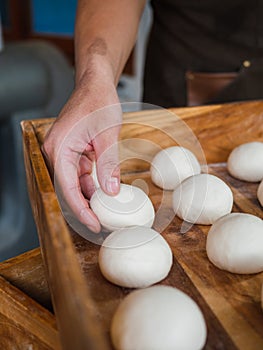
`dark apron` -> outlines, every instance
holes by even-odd
[[[165,107],[193,105],[255,99],[263,99],[263,1],[257,0],[252,0],[248,2],[244,0],[152,0],[154,20],[150,34],[145,66],[143,101]]]

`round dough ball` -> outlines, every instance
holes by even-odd
[[[173,196],[173,207],[176,214],[182,219],[188,222],[198,224],[209,225],[216,221],[219,218],[231,212],[233,204],[233,195],[231,190],[227,184],[219,178],[210,174],[200,174],[188,178],[181,183],[174,191]]]
[[[257,197],[262,207],[263,205],[263,180],[262,180],[258,188],[257,193]]]
[[[170,247],[164,238],[157,232],[151,228],[140,226],[135,226],[115,231],[110,234],[104,241],[99,253],[99,266],[104,277],[113,283],[123,287],[136,288],[144,288],[160,281],[166,277],[171,269],[173,257]]]
[[[100,187],[95,191],[91,198],[90,203],[91,208],[97,216],[103,228],[109,231],[113,231],[125,227],[137,225],[151,227],[153,223],[155,216],[154,208],[152,203],[148,196],[139,188],[131,185],[121,184],[120,187],[120,192],[115,196],[107,195]]]
[[[227,163],[227,167],[230,174],[234,177],[238,179],[250,182],[257,182],[263,180],[263,142],[249,142],[251,143],[246,143],[239,146],[234,149],[229,156]]]
[[[194,154],[190,151],[184,147],[174,146],[162,150],[156,154],[152,161],[150,170],[153,183],[157,185],[157,186],[166,190],[172,190],[176,188],[182,181],[190,176],[197,174],[200,174],[201,170],[200,164]]]
[[[121,302],[114,315],[111,326],[111,336],[114,347],[118,350],[181,350],[185,349],[198,350],[202,349],[205,344],[207,334],[205,321],[202,312],[196,303],[186,294],[175,288],[166,286],[159,285],[132,292]]]
[[[258,217],[253,215],[242,213],[233,213],[221,218],[213,224],[208,233],[206,247],[208,257],[212,263],[221,269],[234,273],[245,274],[255,273],[263,271],[263,221]]]

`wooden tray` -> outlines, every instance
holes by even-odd
[[[31,349],[38,350],[44,350],[61,349],[56,323],[55,317],[50,306],[50,296],[46,280],[44,274],[42,259],[41,259],[39,248],[0,263],[0,349],[7,350],[18,350],[16,349],[27,350]]]
[[[97,262],[99,246],[85,240],[68,228],[62,216],[48,171],[41,153],[40,147],[47,131],[52,123],[52,118],[22,122],[24,149],[29,192],[40,239],[43,258],[57,322],[62,349],[88,349],[95,350],[112,349],[109,334],[110,321],[118,304],[131,290],[118,287],[106,281],[100,273]],[[242,182],[234,179],[227,173],[225,162],[231,150],[239,144],[255,140],[263,141],[263,101],[200,107],[173,109],[169,112],[158,110],[129,113],[124,116],[124,125],[121,132],[121,159],[137,156],[141,159],[132,159],[122,164],[122,182],[131,183],[135,180],[145,181],[149,189],[149,194],[157,211],[163,192],[152,184],[149,178],[149,163],[142,161],[140,141],[149,140],[149,147],[143,147],[150,161],[157,144],[161,147],[167,147],[175,144],[174,137],[189,148],[198,148],[189,135],[186,125],[191,128],[203,148],[210,172],[225,180],[232,188],[234,195],[234,210],[255,214],[263,219],[263,212],[256,198],[256,191],[258,184]],[[219,270],[208,261],[205,250],[205,241],[209,226],[194,225],[186,234],[178,234],[182,222],[176,216],[162,233],[171,246],[174,256],[174,263],[170,274],[161,284],[174,286],[184,291],[198,303],[204,313],[208,329],[208,337],[205,349],[233,349],[256,350],[263,349],[263,315],[260,304],[260,293],[263,280],[263,273],[248,275],[238,275]],[[136,143],[125,140],[138,138]],[[185,123],[180,122],[176,115],[180,117]]]

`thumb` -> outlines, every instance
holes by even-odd
[[[114,195],[118,194],[120,187],[120,171],[119,166],[118,143],[118,139],[120,127],[119,126],[115,126],[107,129],[102,132],[93,139],[93,146],[96,154],[97,174],[98,180],[103,191],[110,195]]]

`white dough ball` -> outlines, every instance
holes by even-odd
[[[241,145],[237,147],[233,150],[229,156],[227,163],[227,167],[230,174],[234,177],[241,180],[251,182],[257,182],[263,180],[263,142],[250,142]]]
[[[231,213],[215,222],[209,231],[207,238],[206,248],[208,257],[212,263],[221,269],[234,273],[245,274],[255,273],[263,271],[263,221],[258,217],[253,215],[242,213]]]
[[[103,243],[100,249],[99,256],[99,263],[100,269],[105,278],[117,285],[130,288],[142,288],[147,287],[164,279],[168,274],[171,268],[173,258],[171,250],[165,239],[156,231],[148,227],[138,226],[127,228],[115,231],[108,236]]]
[[[134,226],[134,225],[147,226],[151,227],[155,217],[155,213],[153,205],[148,196],[139,188],[131,185],[121,184],[120,187],[120,192],[115,196],[107,195],[100,187],[95,191],[91,198],[90,203],[91,208],[95,213],[104,229],[112,231],[125,227]]]
[[[172,287],[158,285],[144,289],[135,291],[131,293],[121,302],[114,315],[111,327],[111,336],[114,347],[119,350],[201,350],[205,345],[207,333],[205,321],[202,312],[196,303],[187,295],[181,291]]]
[[[152,161],[150,170],[151,174],[151,178],[154,184],[166,190],[171,190],[175,189],[177,185],[190,176],[197,174],[200,174],[201,170],[200,164],[194,154],[189,150],[183,147],[178,146],[174,146],[162,150],[156,154]]]
[[[262,207],[263,205],[263,180],[262,180],[258,188],[257,193],[257,197]]]
[[[209,225],[216,221],[219,218],[231,212],[233,204],[233,195],[231,190],[227,184],[219,178],[210,174],[200,174],[188,178],[181,183],[174,191],[173,196],[173,207],[176,214],[182,219],[188,222],[198,224]]]

